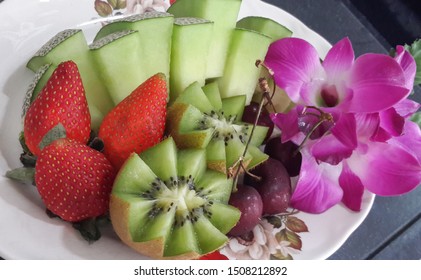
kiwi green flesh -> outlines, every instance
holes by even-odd
[[[256,125],[254,130],[253,132],[253,136],[251,140],[251,145],[255,146],[259,146],[262,145],[262,144],[265,139],[269,128],[265,126],[262,126]],[[247,131],[248,135],[251,135],[252,125],[248,125],[245,129]]]
[[[242,119],[243,114],[246,101],[246,96],[244,95],[238,95],[240,96],[235,96],[222,99],[222,110],[226,116],[236,116],[236,120],[239,121]]]
[[[194,178],[200,178],[205,173],[206,169],[206,151],[202,149],[186,149],[178,151],[178,158],[177,165],[178,173],[177,173],[180,178],[185,177],[183,178],[187,178],[191,175]]]
[[[151,183],[155,181],[157,177],[153,171],[149,167],[136,153],[133,153],[126,161],[116,177],[113,187],[114,192],[120,193],[133,194],[139,194],[146,191],[150,189]]]
[[[142,231],[143,225],[147,223],[149,210],[153,207],[154,201],[145,199],[141,197],[130,194],[120,193],[115,193],[119,198],[129,203],[130,207],[128,221],[129,219],[129,227],[130,225],[129,231],[132,237],[133,237],[133,241],[139,241],[139,236]]]
[[[226,162],[227,168],[233,167],[238,161],[243,156],[245,148],[245,144],[237,137],[234,138],[227,142],[226,149]],[[247,151],[243,159],[243,164],[247,166],[251,159],[251,154]]]
[[[223,203],[228,203],[229,198],[231,194],[232,188],[232,183],[233,183],[232,179],[227,179],[225,174],[216,171],[210,170],[206,170],[202,177],[196,182],[197,189],[201,195],[205,196],[208,198],[212,198],[213,201],[217,201]]]
[[[210,208],[210,211],[212,214],[209,220],[218,230],[225,234],[227,234],[237,223],[240,217],[241,213],[238,209],[230,206],[226,204],[222,203],[215,202]],[[213,217],[225,217],[225,219],[221,219],[215,218]]]
[[[258,147],[250,145],[248,151],[251,156],[251,160],[247,167],[250,169],[252,169],[265,161],[269,158],[269,156],[261,151]]]
[[[220,231],[205,217],[201,216],[193,225],[195,232],[197,237],[198,245],[201,249],[202,253],[211,252],[221,247],[228,241],[228,237]],[[225,219],[222,216],[221,219]]]
[[[212,105],[215,110],[222,110],[222,102],[219,90],[219,87],[217,82],[211,82],[207,84],[206,84],[202,89],[209,101]]]
[[[142,152],[141,156],[133,153],[120,170],[113,188],[113,195],[117,196],[122,200],[129,203],[128,220],[129,231],[134,242],[145,242],[158,239],[164,239],[164,256],[168,257],[182,254],[192,251],[202,254],[218,249],[227,241],[227,237],[217,228],[227,231],[227,227],[235,225],[239,218],[235,208],[227,205],[227,211],[217,211],[222,207],[218,204],[227,204],[231,192],[232,180],[228,180],[224,174],[210,170],[206,170],[206,150],[177,150],[172,138],[168,138],[159,144],[151,148],[149,153]],[[151,160],[155,157],[155,162],[159,162],[162,167],[170,161],[164,155],[175,153],[175,172],[165,181],[160,179],[158,174],[153,171],[156,167],[149,167],[147,162],[142,159]],[[167,171],[162,172],[163,167],[157,170],[165,176]],[[216,209],[216,213],[212,213],[212,209]],[[195,174],[196,178],[191,175]]]
[[[207,161],[208,161],[212,163],[222,162],[226,162],[226,160],[225,143],[223,139],[219,139],[211,141],[210,141],[206,148],[207,154]]]
[[[196,83],[191,84],[175,101],[169,110],[170,122],[178,112],[178,123],[176,127],[178,136],[175,137],[177,144],[185,148],[206,148],[207,154],[208,167],[225,173],[229,173],[229,168],[235,164],[243,154],[248,138],[251,133],[252,125],[241,121],[244,110],[246,100],[246,96],[237,96],[221,99],[214,82],[202,88]],[[256,126],[250,144],[256,146],[260,146],[266,137],[268,127]],[[252,154],[246,153],[244,160],[246,166],[252,159]],[[211,104],[220,104],[222,110],[218,110]],[[184,111],[180,113],[180,111],[177,107],[184,108]],[[208,138],[203,137],[202,133],[207,133]],[[254,162],[260,163],[261,157]],[[202,89],[205,88],[206,92]]]
[[[159,178],[164,181],[169,181],[173,176],[177,174],[177,148],[172,138],[168,138],[158,144],[148,149],[140,154],[140,158],[145,162],[154,173]]]
[[[194,251],[195,252],[199,252],[201,251],[198,246],[193,225],[190,220],[186,220],[182,226],[178,226],[173,229],[167,241],[166,245],[164,249],[164,255],[169,256],[174,256],[183,254]]]
[[[185,103],[190,104],[195,107],[202,112],[206,113],[210,113],[210,112],[215,109],[203,91],[200,84],[198,82],[194,82],[185,89],[181,95],[177,98],[176,102]]]

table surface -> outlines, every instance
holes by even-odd
[[[373,207],[368,216],[358,229],[354,232],[342,247],[328,259],[334,260],[341,259],[421,259],[421,187],[408,194],[397,197],[376,197]],[[264,0],[283,9],[295,16],[315,31],[332,43],[339,41],[343,37],[348,36],[351,40],[357,56],[367,52],[386,53],[392,47],[390,41],[391,36],[379,30],[378,26],[357,9],[353,3],[360,1],[342,0],[299,0]],[[420,102],[421,90],[416,88],[416,97]],[[403,34],[411,34],[406,30],[402,30]],[[412,43],[408,41],[398,43]],[[392,1],[383,0],[384,3]],[[396,13],[394,17],[400,17]]]

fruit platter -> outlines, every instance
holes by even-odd
[[[409,118],[420,106],[408,100],[415,74],[415,62],[409,52],[397,47],[396,56],[368,55],[354,60],[351,42],[346,38],[333,46],[290,14],[259,0],[215,0],[139,1],[121,0],[27,1],[24,7],[7,0],[0,5],[0,42],[2,46],[0,73],[0,110],[1,114],[0,179],[0,257],[11,259],[326,259],[340,247],[370,212],[375,195],[395,195],[411,191],[421,182],[421,161],[409,152],[410,136],[418,131],[409,124]],[[366,85],[371,77],[377,87],[393,96],[363,105],[362,93],[367,94],[372,84]],[[391,175],[388,157],[381,164],[373,157],[382,150],[404,159],[404,165]],[[386,65],[395,78],[363,75],[363,68],[371,63],[373,72]],[[401,174],[409,180],[396,190],[389,189],[386,180],[401,180]],[[367,180],[363,167],[372,165],[380,171]],[[294,53],[294,49],[302,50],[304,59]],[[351,75],[344,85],[341,80],[346,75]],[[317,86],[317,97],[309,96]],[[384,188],[373,183],[378,179]]]

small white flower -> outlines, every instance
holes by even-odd
[[[142,14],[146,12],[157,11],[164,12],[168,9],[169,5],[166,1],[162,0],[127,0],[126,12],[124,13],[129,14]]]

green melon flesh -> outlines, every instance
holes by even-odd
[[[223,76],[219,80],[219,86],[222,98],[240,95],[247,95],[246,104],[247,106],[252,99],[260,74],[260,68],[256,67],[256,61],[259,60],[263,61],[266,55],[269,46],[272,40],[271,38],[260,33],[244,29],[237,28],[233,33],[231,44],[229,50],[230,54],[227,59]]]
[[[243,112],[246,100],[246,96],[235,96],[223,99],[220,98],[218,87],[214,84],[201,88],[198,83],[193,83],[178,97],[168,109],[167,128],[169,133],[174,139],[178,146],[182,148],[205,148],[207,151],[207,167],[225,173],[230,173],[230,167],[233,167],[243,155],[248,138],[251,132],[252,125],[241,122]],[[249,143],[256,147],[260,146],[263,142],[266,136],[268,128],[261,126],[256,126],[253,137]],[[252,156],[248,151],[244,156],[244,164],[247,166],[251,161],[255,166],[268,158],[258,149],[254,151],[254,161]],[[213,105],[214,104],[221,109],[216,109]]]
[[[137,31],[131,31],[125,30],[110,34],[100,39],[90,45],[90,50],[101,80],[107,88],[112,99],[115,105],[119,103],[148,78],[145,75],[143,68],[139,67],[140,63],[143,59],[140,52],[136,51],[140,49],[140,40]]]
[[[262,17],[254,16],[250,16],[241,19],[237,23],[236,27],[239,28],[252,30],[263,34],[271,38],[273,42],[280,39],[292,36],[292,31],[275,21],[271,19]]]
[[[203,18],[214,22],[214,26],[210,43],[210,49],[208,59],[206,74],[206,78],[213,78],[222,76],[224,69],[226,59],[229,53],[229,47],[231,39],[231,34],[236,24],[241,4],[241,0],[203,0],[199,1],[195,0],[177,0],[169,9],[168,11],[178,17],[194,17]]]
[[[127,31],[131,30],[136,31],[140,43],[137,47],[130,50],[123,47],[118,52],[128,52],[134,56],[133,62],[125,60],[123,66],[127,63],[137,63],[137,67],[142,74],[142,82],[157,73],[161,73],[165,74],[169,83],[171,48],[174,16],[168,13],[154,11],[133,15],[115,20],[102,27],[95,37],[94,42],[113,33],[121,31]],[[129,71],[128,68],[123,70]],[[137,57],[141,58],[138,61]]]
[[[28,61],[27,66],[30,69],[35,72],[41,67],[47,64],[57,67],[61,63],[65,61],[72,60],[77,64],[82,80],[84,86],[89,107],[91,112],[101,113],[101,118],[112,109],[114,105],[105,86],[98,77],[97,72],[93,63],[86,40],[82,31],[78,29],[71,29],[60,32],[52,38]],[[92,123],[92,127],[98,127],[99,123]]]
[[[240,28],[249,29],[263,34],[270,37],[272,40],[272,42],[288,37],[292,37],[292,31],[277,22],[267,18],[254,16],[249,16],[251,17],[246,17],[237,22],[237,27]],[[260,77],[265,77],[268,82],[271,89],[275,86],[275,92],[272,101],[274,105],[276,110],[274,111],[272,106],[266,106],[266,109],[271,112],[284,112],[288,108],[291,103],[291,101],[285,93],[284,91],[279,88],[274,84],[273,80],[265,68],[261,69]],[[258,84],[255,90],[255,94],[252,99],[257,102],[260,102],[260,98],[261,96],[262,90]]]
[[[198,82],[200,86],[205,86],[207,58],[213,27],[213,23],[207,20],[196,18],[176,18],[174,22],[171,57],[170,68],[170,102],[174,101],[188,86],[194,82]]]
[[[131,237],[131,241],[136,243],[151,242],[155,240],[164,240],[163,257],[174,257],[191,252],[195,252],[200,255],[219,249],[229,240],[225,234],[238,222],[240,215],[239,210],[227,204],[232,190],[232,180],[227,179],[224,174],[206,169],[206,151],[202,149],[194,149],[178,150],[172,138],[167,138],[162,142],[140,154],[132,154],[123,165],[116,178],[111,195],[127,203],[128,231]],[[116,210],[111,208],[111,218]],[[112,220],[113,224],[118,222]]]

